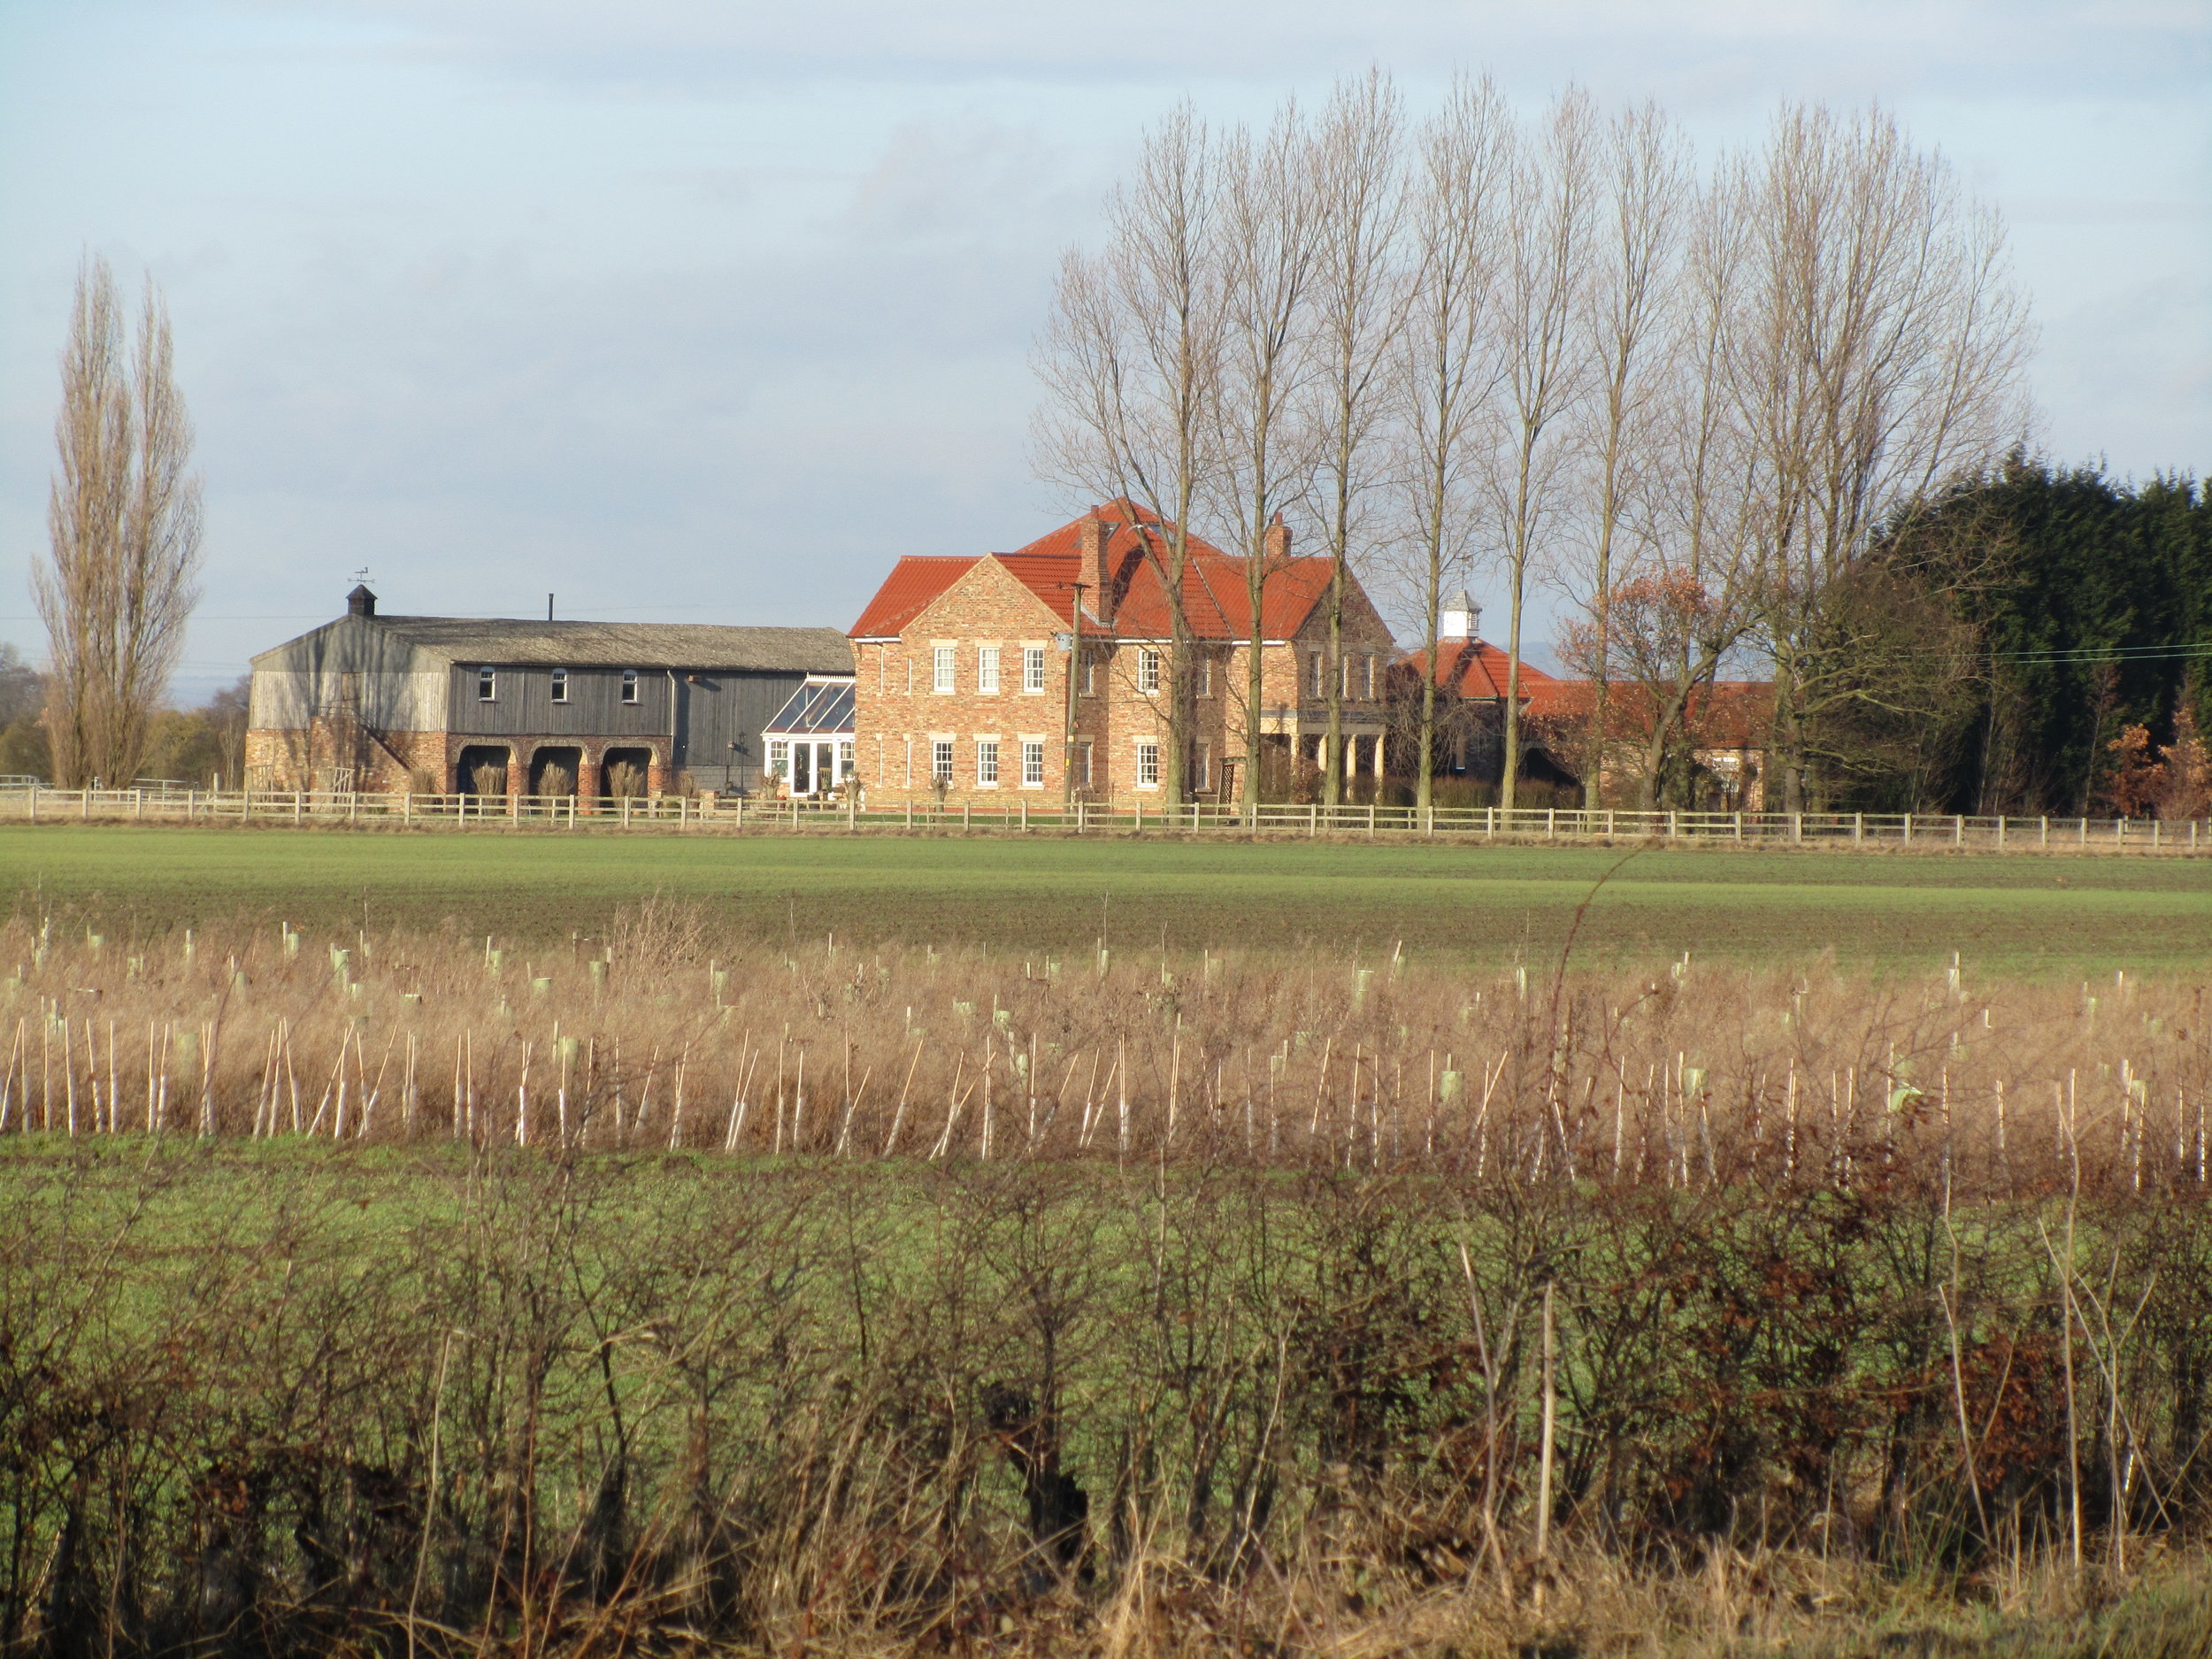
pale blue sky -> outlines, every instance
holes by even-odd
[[[2042,334],[2033,376],[2048,451],[2134,472],[2204,469],[2212,454],[2212,6],[2200,0],[1738,0],[1550,3],[1135,0],[1078,8],[1018,0],[717,4],[698,0],[296,0],[0,4],[0,637],[39,651],[26,575],[42,548],[57,355],[80,252],[104,252],[128,283],[150,271],[168,292],[208,495],[208,587],[180,694],[234,677],[250,653],[327,616],[364,565],[391,611],[538,615],[550,589],[565,616],[846,625],[895,555],[1013,547],[1071,509],[1027,472],[1028,348],[1059,250],[1094,228],[1099,200],[1147,120],[1181,94],[1232,119],[1380,61],[1421,104],[1455,67],[1489,70],[1532,108],[1571,78],[1609,98],[1655,96],[1713,142],[1755,134],[1780,96],[1886,101],[2005,211]]]

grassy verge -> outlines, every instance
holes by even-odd
[[[1575,948],[1592,960],[1630,962],[1694,953],[1749,961],[1799,961],[1828,950],[1856,966],[1940,967],[1955,951],[1993,970],[2038,977],[2191,971],[2212,961],[2212,879],[2201,864],[2055,856],[1850,856],[1815,853],[1644,850],[1569,849],[929,839],[481,837],[64,826],[0,829],[0,869],[19,912],[59,913],[123,936],[248,918],[320,930],[442,927],[541,942],[604,932],[618,907],[654,892],[699,903],[726,941],[847,940],[1060,950],[1106,942],[1117,948],[1406,950],[1445,961],[1541,959],[1555,952],[1581,917]]]

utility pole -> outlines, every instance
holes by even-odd
[[[1079,581],[1069,584],[1072,596],[1067,651],[1068,658],[1064,740],[1064,811],[1072,810],[1075,803],[1075,780],[1076,734],[1079,683],[1081,663],[1081,595],[1087,585]]]

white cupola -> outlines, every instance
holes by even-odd
[[[1445,602],[1439,614],[1439,638],[1442,641],[1471,641],[1479,637],[1480,610],[1463,588]]]

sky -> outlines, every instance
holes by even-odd
[[[1709,145],[1755,137],[1779,100],[1881,101],[2004,215],[2039,333],[2031,375],[2044,452],[2132,476],[2207,470],[2212,445],[2212,0],[0,0],[0,639],[41,655],[28,572],[43,553],[58,353],[80,259],[103,254],[129,292],[150,277],[167,296],[206,495],[205,588],[175,691],[188,703],[241,674],[250,655],[331,617],[364,570],[389,612],[492,615],[563,617],[848,626],[896,556],[1018,547],[1083,508],[1032,474],[1030,349],[1061,251],[1097,234],[1103,197],[1149,121],[1185,96],[1215,120],[1262,119],[1286,93],[1317,100],[1338,77],[1384,65],[1419,112],[1458,69],[1491,73],[1530,111],[1571,81],[1610,103],[1655,97]]]

